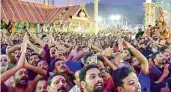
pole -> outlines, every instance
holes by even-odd
[[[48,1],[50,0],[44,0],[44,4],[47,5],[48,5]]]
[[[98,31],[98,24],[97,20],[98,16],[98,0],[94,0],[94,28],[93,32],[98,33],[99,29]]]

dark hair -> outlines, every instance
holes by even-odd
[[[55,44],[51,46],[50,49],[54,47],[57,49],[58,49],[55,45]]]
[[[51,85],[52,79],[55,77],[61,75],[59,76],[64,76],[58,73],[56,73],[54,74],[53,75],[49,77],[48,81],[48,85]]]
[[[169,48],[166,46],[162,47],[161,47],[159,51],[164,52],[165,52],[166,48],[167,49]]]
[[[152,58],[153,62],[155,58],[156,58],[157,54],[161,53],[159,52],[157,52],[152,54],[148,57],[151,58]]]
[[[35,55],[37,55],[39,59],[41,59],[39,55],[40,54],[35,53],[31,53],[31,55],[29,56],[29,60],[30,62],[30,57]]]
[[[113,72],[112,76],[113,80],[115,83],[116,87],[121,86],[122,86],[123,82],[121,81],[124,79],[132,72],[134,71],[132,70],[128,67],[123,67],[118,69],[117,69],[114,71]]]
[[[80,81],[85,81],[86,73],[87,71],[93,68],[95,68],[99,69],[98,66],[92,64],[90,65],[89,65],[85,67],[80,70],[80,74],[79,75]]]
[[[56,69],[55,68],[55,64],[58,60],[59,61],[63,59],[58,58],[54,60],[52,66],[52,70]]]
[[[107,56],[108,60],[112,60],[116,58],[113,56],[108,56],[108,58]]]
[[[103,57],[100,55],[98,55],[97,58],[97,60],[103,61]]]
[[[42,80],[48,81],[48,79],[46,78],[40,78],[37,83]]]
[[[38,63],[41,61],[44,61],[48,63],[45,59],[40,59],[39,58]]]
[[[93,52],[90,52],[86,54],[84,58],[85,63],[86,62],[88,57],[92,56],[93,54]]]
[[[38,56],[40,55],[36,53],[32,53],[30,56],[30,57],[34,55],[38,55]]]

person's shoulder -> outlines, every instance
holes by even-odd
[[[13,87],[9,86],[8,86],[4,83],[2,83],[1,86],[1,92],[15,92],[15,89]]]

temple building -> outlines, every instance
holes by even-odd
[[[43,4],[39,3],[29,2],[18,0],[2,0],[1,3],[1,23],[3,19],[4,20],[8,20],[12,22],[11,23],[16,25],[16,23],[20,23],[22,22],[36,24],[51,24],[55,25],[69,23],[75,23],[79,24],[82,23],[89,24],[91,23],[91,19],[87,10],[84,5],[73,5],[69,2],[68,6],[64,7],[60,7],[52,6],[47,4]]]

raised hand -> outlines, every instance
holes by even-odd
[[[21,47],[21,51],[24,53],[26,53],[27,48],[27,44],[29,40],[28,37],[27,33],[25,33],[23,40],[22,46]]]
[[[23,38],[23,42],[24,42],[29,39],[28,35],[27,34],[26,32]]]
[[[161,88],[160,91],[161,92],[171,92],[169,88],[170,87],[163,87],[165,88]]]
[[[120,39],[117,41],[119,42],[118,47],[119,47],[119,51],[123,51],[123,41],[124,40]]]
[[[167,64],[164,66],[164,70],[163,75],[165,77],[167,77],[169,73],[169,69],[167,68],[169,68],[169,64]]]
[[[124,40],[123,39],[123,44],[124,48],[128,48],[127,49],[131,46],[131,44]]]
[[[22,55],[21,55],[18,63],[16,67],[20,69],[20,68],[24,68],[24,59],[22,59]]]
[[[24,68],[28,68],[29,66],[29,65],[26,58],[25,57],[24,64]]]

